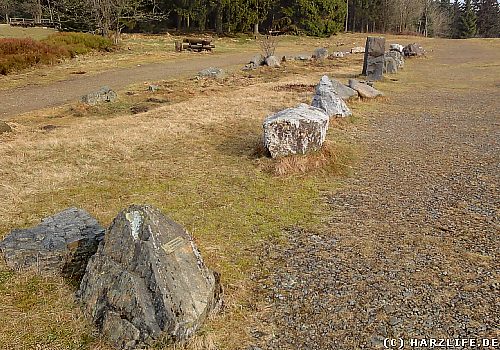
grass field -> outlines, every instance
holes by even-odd
[[[172,218],[182,224],[195,238],[208,265],[221,273],[225,291],[226,307],[185,347],[189,349],[245,349],[250,342],[250,333],[258,314],[268,307],[255,292],[252,277],[259,268],[259,254],[279,240],[284,229],[299,226],[306,229],[320,228],[327,214],[321,195],[332,192],[349,173],[350,167],[360,151],[344,131],[365,122],[372,104],[381,104],[384,100],[352,103],[354,117],[333,121],[328,137],[327,152],[308,158],[298,157],[291,161],[279,162],[255,156],[255,149],[260,141],[262,120],[269,114],[301,102],[310,103],[313,87],[323,73],[344,79],[359,74],[362,58],[358,56],[316,64],[286,64],[280,70],[264,69],[249,73],[236,73],[221,81],[187,80],[159,81],[162,88],[154,97],[165,100],[149,112],[133,115],[129,111],[131,106],[143,103],[151,96],[139,91],[142,87],[130,87],[133,96],[123,97],[117,104],[91,109],[75,104],[16,117],[10,123],[16,132],[0,136],[0,237],[5,236],[12,228],[34,226],[42,218],[70,206],[78,206],[90,212],[104,225],[108,225],[119,210],[133,203],[148,203],[159,207]],[[44,278],[12,272],[2,262],[0,270],[0,349],[109,349],[83,317],[73,299],[74,290],[59,278]],[[47,74],[62,69],[86,69],[94,62],[99,62],[100,69],[110,69],[109,61],[122,59],[128,63],[138,62],[139,52],[157,59],[169,56],[160,48],[174,43],[172,38],[141,38],[130,35],[123,43],[132,50],[68,63],[61,68],[47,68]],[[363,35],[347,35],[324,39],[290,38],[281,43],[289,49],[310,51],[319,46],[343,49],[363,43]],[[394,38],[401,42],[420,41],[427,48],[447,42],[430,39]],[[227,50],[251,48],[254,44],[225,40]],[[377,86],[384,91],[406,88],[388,79]],[[42,127],[51,124],[56,127],[48,132]],[[402,72],[397,78],[404,81],[407,72]],[[173,349],[159,345],[160,349]]]
[[[5,24],[0,24],[0,38],[31,38],[37,40],[44,39],[48,37],[48,36],[57,32],[56,30],[48,28],[43,28],[37,27],[33,28],[13,27],[9,25]]]

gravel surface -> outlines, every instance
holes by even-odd
[[[288,243],[271,249],[263,260],[271,272],[260,282],[271,308],[262,321],[262,332],[256,332],[254,349],[382,349],[384,338],[499,338],[500,312],[498,190],[500,167],[500,106],[498,81],[490,81],[499,60],[479,47],[463,44],[462,49],[434,52],[435,59],[422,60],[411,65],[415,78],[428,79],[432,73],[440,83],[430,88],[426,81],[405,92],[392,92],[388,102],[378,104],[366,122],[350,132],[364,150],[363,159],[357,164],[353,176],[347,179],[341,189],[328,195],[326,199],[331,211],[327,226],[320,232],[308,232],[299,228],[287,232]],[[467,54],[476,59],[479,66],[465,64],[469,59],[460,60],[460,52],[467,49]],[[445,78],[450,84],[441,83]]]

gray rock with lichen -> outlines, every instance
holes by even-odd
[[[81,97],[81,101],[86,104],[91,105],[96,105],[103,102],[112,102],[116,100],[117,99],[117,95],[115,91],[114,91],[110,88],[106,86],[105,86],[103,87],[102,87],[98,90],[94,92],[88,94]]]
[[[297,154],[304,154],[311,151],[315,151],[320,149],[326,137],[329,123],[329,118],[322,109],[303,104],[293,108],[288,108],[266,118],[263,124],[264,134],[263,140],[265,148],[273,158]]]
[[[44,219],[40,225],[27,229],[21,229],[13,230],[0,244],[0,249],[8,266],[13,269],[24,271],[32,271],[43,274],[62,274],[68,279],[79,281],[83,275],[89,259],[96,251],[99,243],[102,239],[104,234],[104,228],[91,216],[84,210],[76,208],[70,208]]]
[[[318,60],[323,60],[327,58],[328,58],[328,49],[326,48],[316,48],[314,52],[313,57]]]
[[[222,78],[226,75],[223,69],[216,67],[209,67],[198,72],[196,76],[200,78]]]
[[[328,76],[324,75],[320,80],[319,84],[315,87],[315,94],[312,101],[311,105],[318,108],[322,109],[329,116],[337,116],[346,117],[351,115],[352,113],[349,108],[340,96],[336,92],[333,87],[333,85]]]
[[[343,84],[339,81],[335,79],[330,79],[333,88],[338,96],[339,96],[345,101],[349,100],[353,98],[358,98],[359,96],[358,92],[347,86]]]
[[[265,59],[265,64],[270,67],[280,67],[280,63],[276,56],[270,56]]]
[[[403,69],[404,67],[404,58],[403,54],[398,51],[392,50],[388,52],[385,55],[386,58],[390,57],[395,60],[397,67],[397,69]]]
[[[97,327],[108,340],[120,349],[135,349],[159,339],[170,343],[187,339],[196,332],[211,313],[221,306],[222,291],[218,274],[211,271],[205,266],[201,256],[191,237],[182,226],[171,220],[154,207],[133,205],[119,213],[111,225],[97,252],[90,261],[77,293],[86,314],[90,316]]]
[[[385,56],[384,67],[384,73],[390,74],[394,74],[397,73],[398,69],[397,63],[396,62],[394,58],[387,56],[386,58]]]

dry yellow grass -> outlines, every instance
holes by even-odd
[[[344,79],[359,73],[360,57],[309,65],[290,64],[277,71],[267,69],[247,75],[239,73],[221,85],[214,82],[183,81],[193,93],[144,114],[129,115],[126,109],[118,109],[109,116],[106,108],[89,113],[85,110],[78,118],[66,107],[16,118],[10,123],[16,132],[0,136],[0,238],[13,228],[34,225],[42,218],[72,205],[85,208],[107,226],[118,211],[132,203],[149,203],[159,207],[193,234],[209,266],[221,272],[226,294],[226,308],[210,321],[198,336],[179,349],[243,349],[251,342],[249,333],[257,313],[265,312],[266,306],[254,293],[251,275],[258,267],[259,249],[273,238],[278,238],[283,229],[298,225],[311,229],[320,224],[324,208],[319,200],[320,193],[334,190],[339,169],[348,170],[353,151],[352,140],[344,138],[342,129],[364,120],[358,117],[368,115],[370,104],[383,102],[361,102],[352,104],[356,117],[333,124],[328,137],[329,146],[317,155],[280,161],[254,157],[255,141],[260,137],[262,120],[269,114],[300,102],[310,102],[313,92],[307,89],[297,91],[288,87],[315,85],[323,73]],[[5,265],[0,265],[0,349],[109,349],[82,317],[72,297],[73,290],[59,278],[44,278],[9,272]],[[308,46],[309,50],[328,41],[298,38],[294,47]],[[361,43],[361,36],[348,36],[330,39],[330,43],[340,40]],[[57,128],[49,132],[40,130],[40,125],[57,124]],[[380,85],[389,89],[393,85],[388,81]],[[159,343],[159,349],[172,349]]]

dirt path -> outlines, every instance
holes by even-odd
[[[328,196],[331,215],[323,232],[306,232],[298,228],[289,233],[288,245],[270,250],[269,271],[264,290],[273,306],[263,328],[266,337],[257,331],[256,344],[265,349],[382,349],[384,338],[402,338],[408,342],[410,338],[498,338],[500,321],[499,280],[499,246],[500,115],[498,69],[500,63],[497,49],[471,42],[456,42],[445,48],[437,48],[430,59],[409,63],[405,91],[391,93],[389,102],[376,105],[367,123],[353,132],[365,151],[363,159],[341,190]],[[268,329],[272,326],[275,330],[272,337]]]
[[[136,67],[112,70],[92,76],[75,76],[71,79],[54,83],[50,85],[38,86],[29,86],[12,90],[0,91],[0,119],[5,119],[19,114],[44,108],[57,106],[79,98],[83,95],[96,90],[103,86],[108,86],[116,90],[120,90],[130,84],[185,76],[194,74],[202,69],[212,66],[228,68],[234,66],[242,66],[251,58],[252,52],[206,55],[202,55],[198,58],[182,59],[163,63],[147,64]]]

